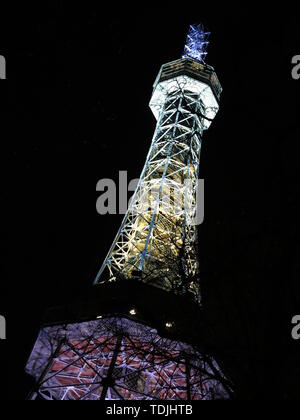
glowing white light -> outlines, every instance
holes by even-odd
[[[167,98],[170,93],[174,91],[179,87],[193,93],[198,94],[202,101],[205,106],[205,116],[211,120],[213,120],[219,110],[219,106],[217,101],[209,85],[199,81],[187,76],[181,76],[162,82],[158,84],[154,92],[150,102],[150,107],[156,119],[158,120],[163,109]],[[211,121],[206,120],[203,128],[207,129],[211,126]]]

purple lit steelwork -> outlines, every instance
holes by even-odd
[[[194,348],[186,344],[161,337],[154,329],[124,318],[106,318],[106,319],[77,324],[44,328],[41,332],[26,369],[29,374],[35,377],[39,389],[31,395],[31,399],[58,400],[204,400],[227,399],[231,391],[217,364],[211,357],[201,354]]]
[[[208,39],[210,35],[210,32],[205,32],[203,24],[197,25],[190,25],[189,33],[188,33],[185,47],[184,52],[184,57],[188,56],[199,61],[204,63],[206,59],[207,53],[207,48],[209,44]]]

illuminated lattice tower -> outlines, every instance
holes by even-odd
[[[178,294],[193,293],[197,301],[200,301],[200,294],[198,272],[196,206],[200,156],[203,132],[208,129],[218,110],[221,91],[221,87],[214,70],[203,62],[208,34],[198,27],[191,27],[183,58],[163,66],[155,83],[150,105],[157,121],[157,125],[149,154],[136,191],[124,221],[108,255],[96,279],[96,284],[107,281],[113,282],[121,277],[129,278],[138,277],[144,282]]]
[[[27,366],[27,372],[36,379],[36,387],[30,398],[54,400],[120,400],[124,399],[149,400],[196,400],[229,398],[232,392],[231,387],[213,356],[204,346],[205,332],[201,326],[200,303],[201,299],[197,251],[197,193],[200,155],[203,133],[208,128],[217,113],[222,89],[213,68],[205,64],[208,34],[201,25],[190,27],[184,54],[181,59],[164,65],[156,80],[150,106],[157,120],[157,124],[151,147],[137,188],[121,227],[99,273],[96,278],[93,296],[63,310],[53,310],[40,334]]]

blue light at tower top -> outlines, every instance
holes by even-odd
[[[188,33],[183,56],[184,57],[188,56],[199,61],[204,63],[207,55],[207,48],[209,44],[208,38],[209,38],[211,32],[206,32],[202,23],[197,25],[190,25],[189,31]]]

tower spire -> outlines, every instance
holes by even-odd
[[[190,25],[188,34],[186,40],[183,57],[189,57],[199,61],[205,63],[207,54],[207,48],[209,44],[209,40],[210,32],[205,31],[203,24],[198,24]]]

